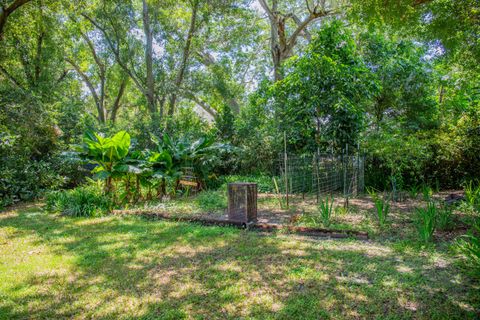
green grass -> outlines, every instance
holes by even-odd
[[[454,256],[445,246],[416,247],[404,242],[366,242],[351,240],[320,240],[273,234],[266,235],[237,229],[220,227],[205,227],[193,224],[146,220],[139,217],[125,217],[71,218],[44,213],[37,204],[0,214],[0,319],[34,318],[38,319],[79,318],[112,319],[241,319],[476,319],[480,310],[479,283],[460,270]]]

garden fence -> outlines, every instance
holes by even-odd
[[[329,154],[297,155],[287,154],[283,153],[279,158],[275,167],[274,178],[274,182],[278,193],[283,195],[285,200],[289,202],[299,199],[304,200],[315,199],[317,203],[323,197],[329,195],[340,195],[347,199],[358,195],[364,192],[364,177],[365,157],[359,154],[353,155],[349,155],[345,153],[338,155]]]

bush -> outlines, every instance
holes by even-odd
[[[209,212],[217,212],[226,208],[227,206],[227,200],[225,194],[221,192],[217,191],[204,191],[197,196],[195,200],[200,209]]]
[[[47,210],[51,212],[59,212],[65,215],[76,217],[87,217],[100,216],[108,213],[112,210],[114,203],[112,199],[102,193],[101,188],[98,184],[87,185],[81,186],[71,190],[54,191],[47,193],[46,200]]]
[[[422,241],[427,242],[431,241],[436,226],[437,208],[433,202],[429,202],[426,208],[417,208],[416,211],[415,223],[420,237]]]

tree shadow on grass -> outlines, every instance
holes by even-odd
[[[133,318],[156,319],[202,318],[208,319],[243,318],[315,319],[362,318],[474,319],[478,314],[479,297],[475,293],[475,284],[458,280],[457,270],[449,265],[439,267],[422,255],[395,251],[388,247],[373,243],[324,240],[312,241],[261,235],[257,233],[218,227],[204,227],[192,224],[148,221],[138,218],[67,219],[49,215],[30,216],[27,212],[0,220],[0,227],[11,227],[17,229],[7,241],[19,241],[29,235],[34,235],[32,246],[47,245],[51,254],[64,257],[68,263],[65,270],[41,270],[8,288],[5,294],[6,302],[0,304],[0,314],[7,318]]]

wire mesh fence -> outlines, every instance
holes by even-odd
[[[317,202],[323,197],[329,194],[340,194],[345,198],[354,197],[364,192],[364,174],[365,160],[364,156],[358,155],[349,155],[345,153],[340,155],[326,154],[300,155],[282,154],[277,161],[273,175],[274,182],[277,189],[277,193],[282,194],[288,202],[299,198],[303,200],[313,199]]]

